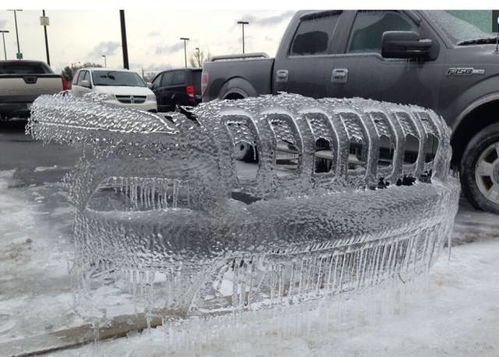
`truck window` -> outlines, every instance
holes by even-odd
[[[426,15],[448,36],[450,40],[456,44],[468,40],[496,37],[496,35],[491,33],[490,20],[490,15],[491,11],[481,10],[449,10],[445,11],[435,10],[430,11],[426,11]]]
[[[7,61],[0,64],[0,74],[39,74],[52,73],[51,69],[43,63],[39,62],[19,61],[15,61],[11,62]]]
[[[356,16],[350,36],[348,47],[348,52],[353,53],[372,52],[381,53],[382,36],[385,31],[417,31],[417,26],[409,17],[402,13],[395,11],[359,11]]]
[[[340,14],[334,14],[312,18],[303,20],[299,25],[292,42],[290,51],[290,55],[313,55],[326,54],[328,50],[329,39],[333,33]]]

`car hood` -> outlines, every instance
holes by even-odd
[[[142,95],[142,96],[146,95],[150,95],[154,94],[149,88],[145,87],[120,86],[95,86],[94,91],[98,93],[103,93],[117,95],[138,95],[136,96]]]

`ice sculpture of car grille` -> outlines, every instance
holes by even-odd
[[[311,99],[297,95],[283,94],[235,101],[218,101],[201,105],[192,112],[174,113],[164,116],[103,104],[98,97],[42,96],[35,101],[28,128],[34,137],[49,141],[82,145],[85,155],[69,179],[71,198],[75,206],[76,265],[79,272],[92,271],[112,275],[121,272],[137,285],[160,291],[162,307],[183,309],[246,308],[259,304],[306,299],[370,286],[393,277],[421,273],[430,267],[450,235],[457,206],[459,191],[457,180],[449,172],[450,157],[449,130],[442,119],[431,111],[422,108],[358,99]],[[255,163],[242,162],[234,159],[234,146],[245,142],[253,147]]]

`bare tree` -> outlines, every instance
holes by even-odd
[[[143,76],[143,79],[147,82],[151,82],[154,78],[158,72],[145,72]]]
[[[191,66],[195,68],[199,68],[202,67],[203,63],[210,60],[211,56],[209,52],[205,52],[198,49],[197,49],[191,53],[190,59],[189,61]]]

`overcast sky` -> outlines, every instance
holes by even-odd
[[[170,67],[180,67],[184,65],[183,43],[178,37],[189,37],[188,56],[197,47],[214,55],[237,53],[241,53],[241,29],[236,20],[248,20],[251,24],[245,27],[245,42],[246,52],[267,52],[270,56],[274,55],[282,35],[294,11],[222,10],[170,10],[163,8],[142,10],[136,9],[125,10],[126,19],[130,68],[139,72],[144,68],[145,72],[156,71]],[[50,57],[52,68],[57,71],[72,63],[94,62],[103,64],[102,55],[107,55],[107,67],[122,67],[122,60],[119,10],[100,9],[100,10],[52,10],[45,12],[50,19],[48,30]],[[18,13],[18,25],[21,51],[26,59],[46,60],[43,28],[40,24],[41,11],[27,10]],[[0,10],[0,28],[11,31],[6,35],[7,59],[13,59],[17,50],[13,12]],[[3,47],[0,51],[3,60]]]

